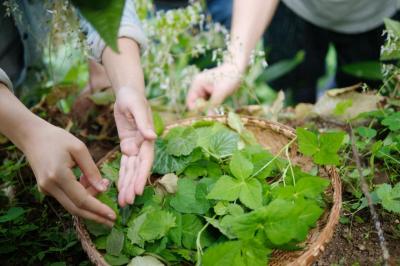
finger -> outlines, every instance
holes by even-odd
[[[150,175],[153,162],[154,158],[154,142],[152,141],[146,141],[142,144],[141,149],[139,154],[140,162],[140,163],[138,175],[135,182],[136,182],[134,188],[135,188],[135,192],[138,196],[143,194],[144,187],[148,178]]]
[[[95,196],[99,193],[96,189],[91,186],[90,186],[86,188],[86,190],[91,196]]]
[[[52,194],[60,203],[65,209],[73,215],[74,215],[97,222],[98,223],[104,224],[111,227],[113,226],[113,221],[110,220],[97,214],[84,209],[78,208],[70,199],[58,186],[54,186],[51,190],[52,190]]]
[[[148,108],[147,101],[145,100],[140,100],[135,102],[135,104],[130,106],[129,109],[134,118],[136,122],[137,127],[144,137],[144,138],[149,140],[153,140],[157,138],[157,136],[153,129],[153,125],[150,119],[149,118],[150,116],[148,112]]]
[[[130,177],[128,177],[129,182],[128,183],[126,187],[125,196],[125,202],[128,204],[133,204],[134,199],[135,195],[135,183],[139,173],[139,158],[135,156],[135,158],[133,166],[133,175]]]
[[[80,180],[79,178],[79,182],[83,185],[82,186],[86,188],[90,186],[89,180],[88,179],[85,175],[81,175]]]
[[[87,211],[94,213],[103,217],[110,220],[114,220],[116,217],[116,215],[112,209],[107,205],[102,203],[91,195],[88,192],[78,181],[76,181],[72,172],[70,169],[66,169],[61,174],[60,178],[56,179],[56,184],[67,196],[74,204],[74,205],[80,209],[84,209]]]
[[[201,98],[202,99],[207,100],[207,91],[200,82],[199,80],[195,80],[192,84],[187,95],[186,100],[187,107],[191,110],[196,109],[196,103],[197,99]]]
[[[124,155],[125,154],[129,156],[133,156],[135,155],[139,152],[138,143],[136,142],[143,141],[143,137],[142,136],[138,136],[139,139],[135,138],[128,138],[122,139],[120,143],[121,151]]]
[[[126,191],[129,180],[133,175],[134,171],[133,166],[134,166],[135,156],[131,156],[130,158],[129,156],[126,165],[126,171],[124,179],[121,185],[121,188],[119,192],[118,199],[119,205],[122,207],[126,206],[127,202],[126,201]]]
[[[94,187],[100,191],[106,191],[107,187],[102,179],[101,175],[88,150],[82,142],[78,142],[78,144],[70,150],[72,156],[74,160],[78,165],[82,172],[87,178],[90,184]]]
[[[121,191],[122,187],[122,183],[124,179],[126,171],[127,157],[127,156],[123,154],[121,157],[120,168],[118,182],[117,188],[118,186],[118,191]]]
[[[228,95],[226,95],[222,93],[213,93],[210,98],[210,103],[211,107],[219,107],[224,101],[227,96]]]

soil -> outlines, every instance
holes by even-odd
[[[369,219],[369,213],[366,211],[358,216],[365,217],[363,222],[354,222],[351,224],[338,224],[338,225],[331,241],[326,247],[326,249],[324,253],[314,265],[314,266],[337,265],[358,265],[362,266],[379,265],[383,265],[382,260],[382,254],[377,234],[373,223]],[[381,211],[379,213],[387,242],[389,251],[391,257],[390,261],[390,265],[400,265],[400,225],[399,216],[390,215]]]

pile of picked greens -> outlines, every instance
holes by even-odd
[[[122,208],[117,207],[117,192],[115,186],[118,177],[119,157],[102,165],[102,174],[114,183],[108,191],[99,195],[99,199],[110,206],[119,214],[115,226],[111,229],[86,220],[87,228],[92,235],[97,249],[104,251],[106,260],[112,265],[202,265],[206,266],[211,265],[265,265],[273,249],[293,250],[301,248],[298,244],[306,239],[309,229],[314,226],[326,207],[323,195],[329,184],[328,180],[302,171],[298,166],[293,165],[288,156],[282,159],[293,141],[287,144],[278,155],[273,155],[258,144],[252,133],[244,128],[239,117],[231,113],[228,117],[228,126],[218,122],[202,121],[189,126],[173,128],[163,137],[156,140],[156,157],[153,168],[153,182],[145,188],[143,195],[136,198],[133,205]]]

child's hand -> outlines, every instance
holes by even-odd
[[[108,183],[106,179],[102,179],[100,173],[84,143],[69,133],[60,128],[51,125],[43,121],[40,124],[34,127],[29,137],[24,144],[24,151],[37,179],[39,190],[54,197],[72,214],[101,223],[112,226],[116,217],[116,215],[112,209],[95,198],[93,195],[106,190]],[[77,181],[71,169],[76,165],[81,169],[83,176],[80,183]]]
[[[193,80],[190,88],[187,95],[186,102],[187,106],[189,110],[193,110],[197,107],[196,103],[199,99],[208,100],[211,107],[217,107],[223,103],[225,99],[234,93],[239,87],[241,78],[242,72],[237,66],[230,64],[225,64],[209,70],[204,71],[196,75]]]
[[[118,200],[121,207],[133,203],[135,195],[141,195],[150,173],[154,157],[154,141],[157,137],[154,132],[151,111],[143,92],[138,92],[129,87],[123,87],[118,90],[114,107],[114,114],[120,140],[120,145],[122,154],[118,186],[119,193]]]

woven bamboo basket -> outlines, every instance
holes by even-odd
[[[329,201],[328,208],[318,221],[316,227],[310,230],[306,240],[299,245],[303,248],[297,251],[289,251],[275,250],[270,258],[269,265],[273,266],[288,265],[311,265],[324,251],[326,245],[331,239],[340,216],[340,210],[342,201],[341,194],[341,180],[335,168],[331,167],[320,168],[319,176],[330,179],[331,183],[330,187],[326,191],[326,197]],[[278,153],[287,143],[295,137],[294,129],[279,123],[248,117],[242,117],[242,121],[246,128],[254,134],[260,144],[274,154]],[[109,265],[105,260],[102,253],[97,250],[82,220],[78,217],[73,217],[76,232],[81,242],[81,243],[91,262],[96,265],[106,266]],[[313,166],[312,161],[308,158],[304,157],[298,152],[296,142],[291,145],[289,155],[293,163],[301,167],[305,171],[309,171]],[[218,121],[226,124],[227,120],[226,116],[216,116],[214,117],[206,117],[186,119],[170,125],[166,128],[166,132],[173,127],[189,125],[200,120]],[[115,158],[118,146],[101,159],[97,164],[100,165]]]

